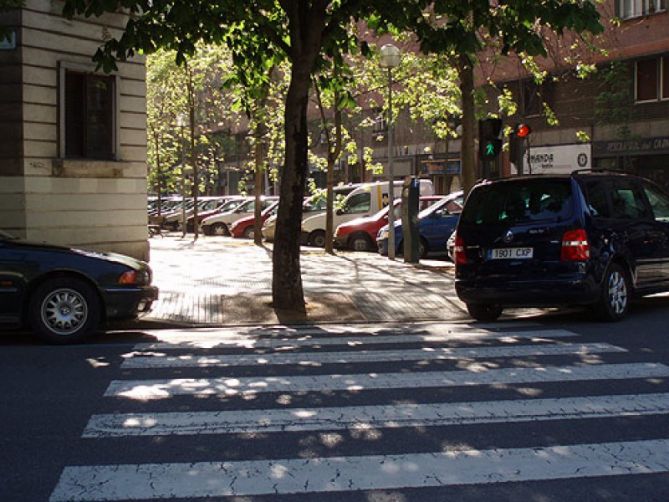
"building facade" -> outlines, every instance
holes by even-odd
[[[126,19],[121,15],[105,15],[99,18],[67,20],[61,16],[63,3],[55,0],[26,0],[24,8],[0,14],[0,25],[8,27],[10,36],[0,43],[0,228],[23,238],[99,251],[115,251],[148,260],[147,222],[146,111],[144,62],[141,58],[119,63],[117,72],[106,74],[97,71],[91,58],[102,42],[123,29]]]
[[[507,85],[513,92],[519,105],[518,113],[510,121],[528,123],[532,129],[523,163],[523,173],[569,172],[579,168],[596,168],[622,170],[651,178],[669,190],[669,2],[665,0],[607,0],[600,9],[607,29],[600,41],[606,53],[592,57],[598,72],[585,79],[579,79],[573,68],[551,69],[551,77],[538,87],[528,76],[515,80],[498,79],[498,86]],[[543,107],[544,102],[552,109],[559,124],[548,126]],[[502,173],[515,172],[506,158]],[[620,24],[607,23],[614,16],[620,19]]]

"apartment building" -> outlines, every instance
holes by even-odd
[[[10,36],[0,43],[0,228],[27,239],[102,251],[115,251],[144,259],[148,258],[146,198],[146,128],[145,69],[142,57],[119,63],[119,70],[111,74],[100,73],[91,59],[99,45],[111,36],[120,33],[127,19],[121,15],[105,15],[99,18],[67,20],[61,16],[63,2],[55,0],[26,0],[23,8],[0,14],[0,25],[8,27]]]
[[[578,78],[574,68],[545,65],[552,75],[538,87],[520,68],[515,80],[509,78],[509,72],[496,79],[497,85],[511,87],[519,105],[518,113],[510,121],[529,123],[533,131],[529,139],[529,150],[524,157],[523,171],[527,173],[568,172],[574,169],[592,167],[623,170],[651,178],[669,190],[669,0],[609,0],[600,7],[606,31],[598,40],[605,53],[590,55],[590,61],[597,65],[597,73],[585,79]],[[552,109],[559,124],[547,125],[544,102]],[[514,166],[509,166],[508,159],[504,159],[503,173],[513,172]],[[619,24],[608,23],[613,17],[621,19]]]

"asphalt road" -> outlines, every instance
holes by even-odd
[[[0,336],[0,410],[0,501],[202,499],[224,500],[347,501],[523,500],[532,501],[595,500],[669,501],[669,298],[643,300],[628,319],[618,324],[596,323],[580,312],[565,312],[491,325],[433,324],[304,327],[294,330],[254,329],[112,332],[83,345],[68,347],[42,346],[20,332]]]

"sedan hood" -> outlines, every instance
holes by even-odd
[[[145,262],[144,262],[128,256],[116,253],[106,252],[98,252],[75,249],[71,249],[71,251],[85,256],[104,260],[121,264],[136,270],[140,270],[147,267]]]
[[[7,241],[14,247],[27,247],[35,249],[40,249],[52,251],[58,251],[66,253],[73,253],[93,258],[121,264],[136,270],[141,270],[147,266],[144,262],[128,256],[120,254],[108,252],[98,252],[73,248],[52,244],[20,240]]]
[[[369,217],[359,217],[349,221],[342,223],[340,226],[345,228],[361,226],[368,223],[376,220],[377,219],[371,216],[367,216]]]

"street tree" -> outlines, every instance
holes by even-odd
[[[588,1],[546,0],[531,3],[526,0],[506,0],[502,2],[440,0],[432,2],[421,0],[252,0],[242,2],[231,0],[166,0],[158,3],[145,0],[124,0],[117,2],[102,0],[65,0],[65,15],[97,15],[123,7],[131,15],[121,38],[107,40],[93,58],[107,70],[114,68],[116,59],[132,56],[138,51],[153,52],[159,47],[174,49],[180,62],[194,52],[198,41],[225,43],[233,50],[233,61],[261,71],[267,58],[283,57],[291,63],[290,82],[284,109],[285,146],[284,166],[280,178],[280,202],[277,221],[277,238],[274,245],[272,292],[274,308],[305,311],[300,262],[300,225],[308,166],[308,141],[307,112],[312,76],[322,58],[337,56],[350,45],[342,42],[353,36],[346,28],[351,20],[365,20],[374,29],[409,29],[417,34],[423,50],[430,52],[448,52],[458,63],[463,103],[463,171],[466,189],[473,185],[474,163],[474,100],[474,57],[485,45],[484,31],[503,40],[503,50],[541,54],[545,50],[537,27],[548,25],[558,31],[568,28],[579,31],[600,29],[595,5]]]
[[[328,254],[333,254],[334,226],[334,168],[342,153],[346,149],[358,150],[344,124],[343,114],[357,109],[358,105],[353,96],[357,83],[354,78],[353,66],[366,66],[365,56],[370,52],[366,43],[358,44],[356,36],[349,36],[339,42],[343,44],[349,44],[347,48],[340,48],[329,57],[321,61],[316,75],[314,75],[313,82],[316,105],[320,115],[320,135],[324,141],[326,149],[326,217],[325,250]],[[355,27],[349,24],[348,32],[352,33]]]
[[[498,48],[500,55],[546,56],[550,40],[547,33],[560,35],[569,30],[578,33],[599,33],[603,30],[595,3],[591,1],[557,0],[532,1],[520,0],[507,0],[491,1],[467,0],[455,2],[451,0],[436,0],[431,7],[430,14],[418,20],[415,32],[421,42],[421,49],[427,53],[441,53],[449,56],[458,73],[462,104],[462,141],[461,154],[463,185],[466,194],[473,186],[475,178],[475,141],[476,115],[475,98],[476,94],[475,71],[479,55],[484,54],[486,50]]]
[[[346,27],[352,18],[357,19],[371,16],[383,20],[383,24],[407,25],[420,17],[427,2],[423,0],[407,0],[401,1],[371,0],[364,2],[356,0],[257,0],[242,2],[231,0],[171,0],[157,3],[144,0],[124,0],[117,2],[102,0],[65,0],[64,13],[69,16],[80,14],[94,16],[123,7],[130,16],[124,32],[118,39],[110,39],[98,50],[94,58],[105,70],[115,68],[115,60],[130,57],[139,51],[152,52],[161,47],[177,50],[177,61],[183,63],[195,50],[198,41],[224,43],[233,50],[233,60],[237,66],[252,69],[251,78],[258,78],[268,58],[282,57],[290,61],[290,82],[284,108],[285,147],[284,166],[280,176],[280,202],[277,221],[277,236],[274,247],[272,292],[274,308],[305,311],[300,262],[300,227],[303,199],[308,171],[308,142],[307,111],[311,77],[321,57],[333,57],[349,45],[340,43],[350,37]]]
[[[230,70],[230,55],[226,47],[198,44],[198,48],[186,65],[176,65],[176,51],[159,50],[147,57],[147,155],[149,166],[149,186],[155,188],[159,198],[166,192],[174,191],[182,178],[186,160],[192,165],[197,184],[193,183],[193,195],[204,194],[213,182],[218,183],[218,161],[222,159],[224,148],[219,139],[221,127],[236,120],[236,114],[231,112],[228,98],[221,88],[222,79]],[[193,118],[188,120],[190,127],[179,128],[176,121],[179,115]]]

